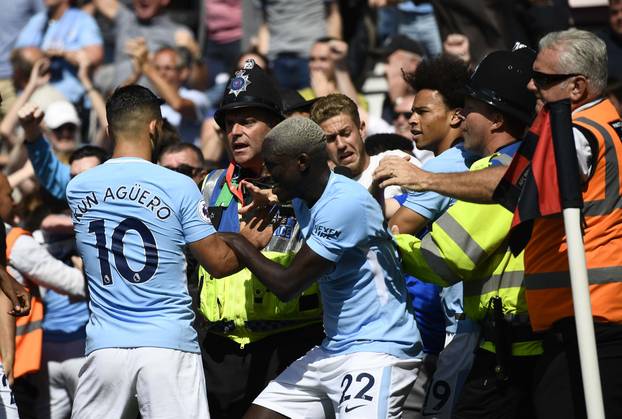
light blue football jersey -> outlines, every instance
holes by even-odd
[[[375,352],[386,353],[403,358],[420,356],[422,348],[421,340],[414,316],[407,301],[407,293],[399,259],[391,236],[386,227],[380,206],[363,186],[352,180],[340,175],[332,173],[320,199],[310,208],[300,199],[293,199],[294,209],[307,245],[320,256],[335,263],[335,269],[318,280],[322,297],[326,338],[322,344],[324,350],[337,355],[356,352]]]
[[[426,171],[436,173],[465,172],[469,170],[470,165],[481,157],[463,148],[465,143],[461,142],[428,161],[421,167]],[[456,199],[430,191],[410,191],[407,196],[404,206],[433,222],[449,209]],[[455,315],[464,313],[463,304],[463,284],[461,280],[450,287],[443,288],[441,292],[442,305],[446,320],[446,333],[456,333],[458,322]]]
[[[184,245],[200,240],[216,232],[209,221],[202,195],[194,182],[188,177],[138,158],[116,158],[81,174],[68,183],[67,198],[72,214],[78,249],[83,258],[90,296],[90,317],[86,329],[87,337],[86,354],[101,348],[120,347],[159,347],[198,353],[197,335],[191,324],[194,317],[187,288],[185,268]]]

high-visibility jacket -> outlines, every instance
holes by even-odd
[[[44,310],[43,304],[38,292],[38,286],[27,284],[32,297],[30,313],[26,316],[16,318],[15,355],[15,360],[13,368],[14,377],[16,378],[26,374],[36,372],[40,369],[41,363],[43,332],[42,326]],[[28,231],[17,227],[13,227],[7,232],[6,241],[6,255],[8,262],[10,259],[11,251],[16,240],[23,235],[31,235]]]
[[[283,302],[274,294],[246,268],[225,278],[215,279],[203,268],[199,266],[200,300],[200,311],[208,322],[208,331],[230,338],[242,346],[274,334],[322,322],[322,312],[319,288],[315,282],[298,297],[288,302]],[[271,242],[262,254],[268,258],[286,267],[291,262],[297,248],[288,245],[286,251],[270,251],[271,248],[283,250],[281,246],[273,246],[275,241],[282,243],[282,237],[289,237],[285,240],[295,240],[299,229],[297,223],[290,218],[277,228]],[[227,177],[232,175],[232,166],[226,171],[219,170],[209,173],[203,184],[204,198],[212,210],[222,189],[227,187]],[[218,231],[239,231],[238,200],[233,197],[222,210],[216,227]]]
[[[622,122],[615,108],[609,100],[604,100],[593,106],[573,113],[573,124],[596,140],[598,147],[593,159],[593,173],[583,188],[584,241],[592,309],[594,320],[598,322],[622,323],[622,178],[620,168],[622,161],[622,140],[618,133],[622,126]],[[553,216],[535,220],[531,238],[525,250],[525,261],[527,296],[530,316],[535,331],[548,330],[557,320],[574,315],[570,282],[565,232],[561,216]]]
[[[409,235],[398,235],[396,239],[402,258],[402,262],[405,272],[423,280],[436,283],[443,286],[448,286],[460,281],[464,281],[464,310],[467,318],[480,322],[492,315],[491,298],[497,296],[501,297],[504,317],[512,325],[528,329],[527,305],[524,296],[523,253],[515,257],[508,247],[507,238],[512,220],[513,214],[500,205],[488,205],[458,201],[432,224],[431,231],[421,240]],[[542,354],[542,341],[530,337],[524,340],[516,339],[512,345],[512,356],[529,356]],[[509,157],[496,153],[474,163],[469,170],[479,170],[489,166],[494,159]],[[490,341],[484,341],[482,348],[495,352],[495,345]]]

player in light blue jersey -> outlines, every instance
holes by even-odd
[[[159,98],[142,86],[128,86],[116,90],[106,104],[109,134],[115,142],[113,159],[75,177],[67,186],[67,199],[71,209],[79,252],[83,258],[90,296],[90,317],[87,326],[86,362],[81,372],[72,412],[73,418],[136,418],[139,411],[143,418],[209,418],[204,378],[196,333],[192,327],[193,313],[186,285],[184,247],[187,243],[198,261],[217,277],[228,274],[239,268],[237,258],[211,226],[201,194],[190,178],[151,163],[152,152],[162,129]],[[259,236],[249,236],[254,243]]]
[[[245,416],[249,418],[303,417],[307,418],[340,417],[372,418],[401,417],[402,405],[415,380],[420,361],[422,345],[413,314],[409,311],[406,288],[391,236],[387,230],[381,208],[365,188],[354,181],[331,172],[327,166],[326,141],[321,128],[309,119],[292,117],[273,128],[264,141],[262,152],[266,166],[276,183],[274,191],[281,203],[291,199],[305,242],[289,267],[285,268],[265,258],[240,236],[228,235],[223,236],[241,260],[270,290],[283,300],[291,299],[318,278],[323,302],[326,337],[321,346],[313,349],[291,365],[260,394]]]

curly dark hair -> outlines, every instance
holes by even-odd
[[[414,73],[404,74],[404,78],[412,87],[416,91],[427,89],[438,91],[441,95],[445,104],[451,109],[460,108],[464,106],[466,91],[465,87],[469,79],[469,71],[467,65],[459,59],[448,55],[442,55],[434,58],[423,60],[417,67]]]

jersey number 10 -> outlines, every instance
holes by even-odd
[[[154,236],[145,224],[141,221],[135,218],[130,217],[122,221],[113,231],[111,243],[111,250],[114,256],[115,265],[120,275],[130,283],[142,283],[148,281],[155,273],[158,263],[158,252]],[[107,239],[105,233],[105,224],[104,220],[100,219],[89,222],[89,232],[95,234],[101,273],[103,285],[110,285],[113,283],[109,258],[109,251],[106,245]],[[124,248],[123,239],[128,231],[135,230],[140,236],[142,240],[145,253],[145,263],[143,268],[139,271],[135,271],[131,269],[124,254]]]

